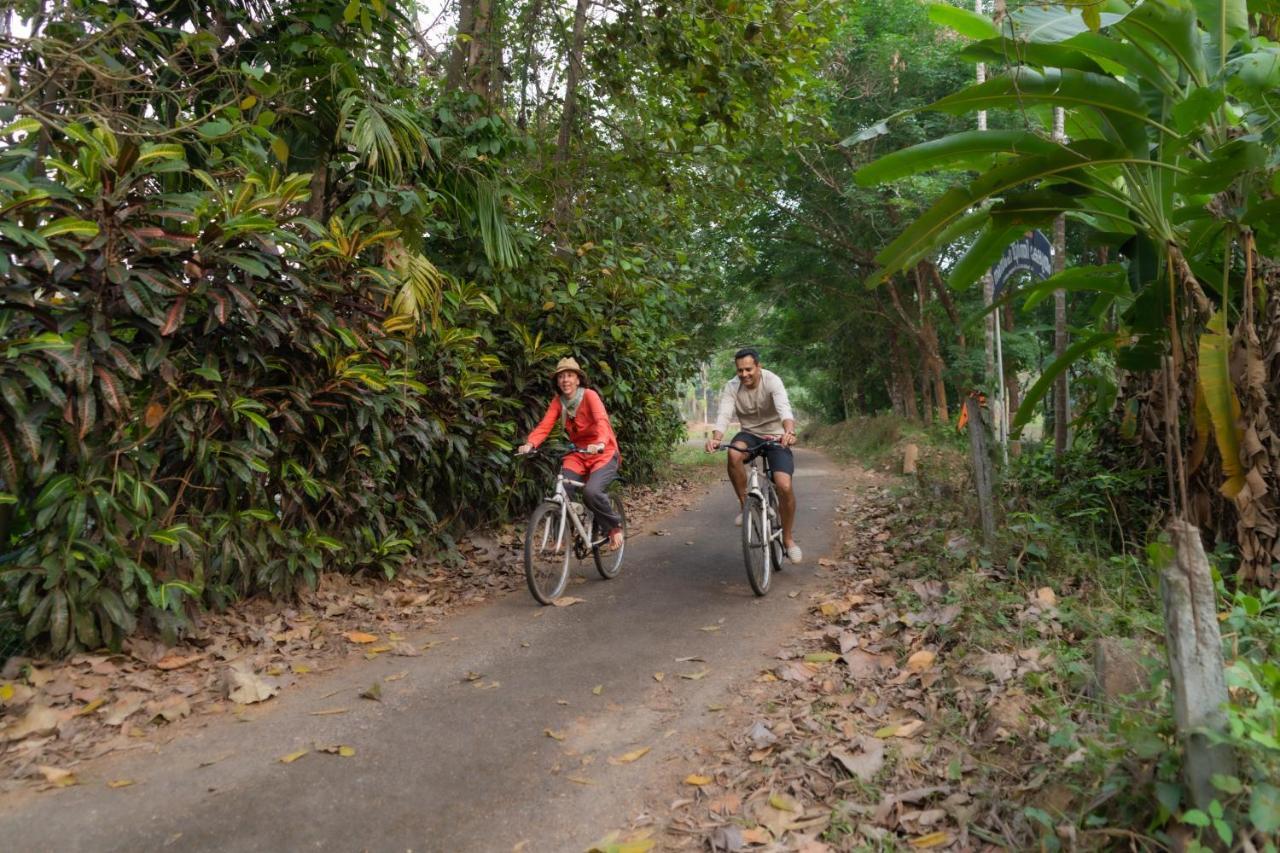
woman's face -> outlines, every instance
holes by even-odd
[[[580,380],[578,374],[570,369],[559,373],[556,377],[557,386],[565,396],[571,396],[578,388],[580,384]]]

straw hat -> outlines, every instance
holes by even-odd
[[[572,371],[578,374],[581,383],[585,385],[587,382],[587,377],[585,373],[574,358],[570,357],[566,357],[559,360],[552,375],[553,381],[561,372],[568,371]]]

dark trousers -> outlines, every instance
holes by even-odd
[[[616,453],[609,462],[589,474],[584,487],[581,479],[582,475],[567,468],[562,469],[570,495],[581,485],[583,492],[583,502],[587,508],[593,512],[605,533],[622,526],[622,520],[613,510],[609,497],[606,491],[611,483],[618,478],[620,459]]]

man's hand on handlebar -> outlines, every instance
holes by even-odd
[[[722,440],[715,438],[708,438],[705,444],[705,451],[709,453],[714,452],[719,449]]]

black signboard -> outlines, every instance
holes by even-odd
[[[1037,279],[1048,278],[1052,273],[1052,247],[1047,237],[1039,229],[1030,232],[1007,247],[1003,256],[991,269],[994,286],[993,299],[998,298],[1006,284],[1019,271],[1029,271]]]

